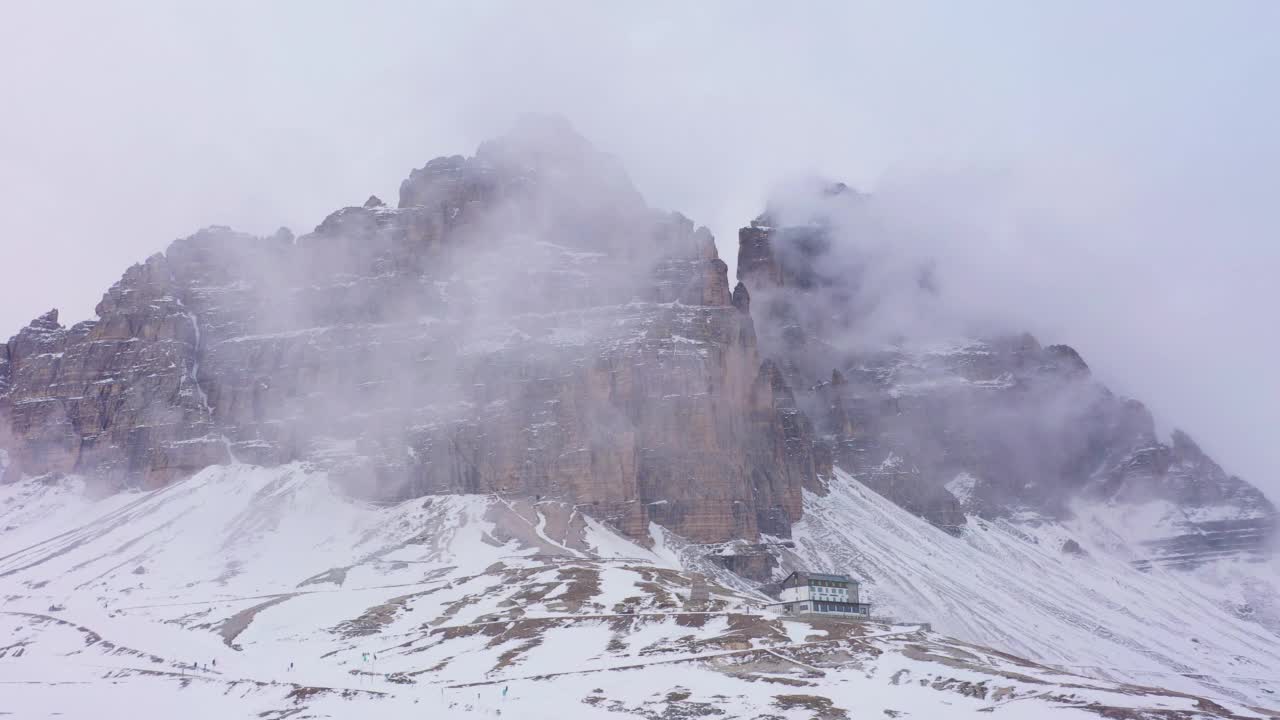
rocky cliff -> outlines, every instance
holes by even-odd
[[[572,500],[635,536],[646,536],[652,520],[696,541],[715,542],[787,532],[801,512],[801,488],[817,489],[822,462],[815,461],[811,431],[774,366],[760,361],[751,316],[732,302],[725,269],[709,232],[681,216],[650,210],[615,163],[554,119],[530,119],[508,136],[483,145],[474,157],[436,158],[404,181],[397,208],[375,199],[334,212],[310,234],[295,238],[287,230],[262,239],[215,227],[183,239],[127,272],[97,306],[98,319],[63,328],[54,311],[34,321],[0,350],[0,441],[11,456],[6,478],[79,473],[103,490],[127,486],[156,487],[210,464],[234,461],[273,465],[302,460],[327,470],[355,494],[380,499],[463,492]]]
[[[409,174],[395,208],[376,198],[336,211],[300,238],[285,230],[260,238],[212,226],[127,270],[97,306],[97,319],[64,328],[51,310],[0,347],[0,473],[4,479],[80,474],[98,491],[159,487],[213,464],[239,462],[270,466],[299,461],[326,472],[352,494],[380,501],[458,492],[570,501],[639,538],[656,522],[699,544],[786,537],[803,510],[803,490],[824,494],[835,464],[934,525],[958,532],[968,515],[1065,517],[1076,502],[1166,503],[1149,561],[1181,566],[1214,557],[1259,553],[1276,528],[1275,510],[1255,488],[1223,471],[1183,433],[1159,439],[1149,411],[1098,384],[1076,351],[1022,334],[868,341],[864,329],[879,313],[874,292],[886,277],[875,253],[860,253],[841,222],[874,202],[842,185],[818,186],[808,215],[771,210],[739,232],[738,285],[732,290],[712,236],[683,216],[650,209],[616,163],[556,119],[532,118],[469,157],[440,157]],[[715,550],[725,565],[768,577],[767,543]],[[925,264],[894,276],[924,308],[936,301],[939,279]]]
[[[861,213],[872,214],[871,199],[840,185],[818,187],[801,211],[773,209],[739,231],[739,291],[750,294],[762,353],[776,360],[799,408],[814,421],[819,446],[829,448],[835,463],[904,508],[947,530],[958,531],[967,516],[1066,518],[1077,503],[1155,504],[1163,510],[1154,517],[1149,562],[1183,566],[1226,556],[1262,557],[1279,526],[1275,509],[1257,488],[1225,472],[1181,431],[1162,441],[1149,411],[1139,402],[1116,395],[1096,380],[1079,354],[1067,345],[1042,345],[1028,334],[962,338],[904,333],[876,343],[859,333],[892,291],[895,304],[937,310],[939,280],[927,264],[894,275],[910,287],[887,290],[874,285],[887,271],[872,242],[850,235],[874,225],[858,221]]]

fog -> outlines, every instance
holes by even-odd
[[[805,4],[800,10],[733,3],[560,3],[373,3],[350,5],[245,2],[183,9],[164,4],[49,3],[8,9],[0,35],[0,158],[1,336],[55,305],[66,323],[84,318],[124,268],[200,227],[215,223],[265,235],[283,224],[305,233],[333,210],[376,193],[391,202],[408,171],[439,155],[469,153],[526,111],[560,112],[597,146],[615,154],[651,205],[678,210],[712,229],[732,274],[738,228],[757,214],[781,181],[817,174],[877,195],[892,211],[904,257],[939,257],[961,314],[995,318],[1076,347],[1102,379],[1147,403],[1166,428],[1184,427],[1227,468],[1278,495],[1280,454],[1269,432],[1280,425],[1280,381],[1272,369],[1280,348],[1277,324],[1280,219],[1274,210],[1280,183],[1279,5],[1272,3],[1036,3]]]

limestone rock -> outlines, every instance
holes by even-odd
[[[554,119],[535,118],[470,157],[437,158],[409,174],[395,209],[374,200],[333,212],[311,233],[295,238],[287,230],[263,239],[211,226],[128,271],[97,307],[98,319],[64,330],[54,314],[40,318],[0,349],[0,443],[13,456],[9,476],[76,472],[103,489],[163,484],[213,463],[236,461],[270,465],[301,461],[324,468],[351,493],[381,501],[456,492],[567,499],[639,538],[654,520],[699,543],[787,534],[801,511],[801,492],[825,466],[815,458],[812,429],[779,374],[759,361],[752,317],[734,302],[710,233],[682,216],[650,210],[614,161]]]
[[[158,254],[128,271],[98,304],[99,320],[62,328],[55,310],[36,319],[8,343],[9,388],[0,397],[0,425],[10,440],[8,476],[79,473],[93,477],[99,486],[110,489],[126,486],[156,487],[206,466],[227,460],[226,448],[214,433],[203,395],[196,381],[198,335],[190,313],[182,306],[168,263]]]
[[[839,228],[820,213],[794,226],[778,226],[777,213],[767,213],[739,231],[738,275],[745,299],[749,291],[761,353],[777,396],[813,423],[814,458],[830,450],[834,462],[898,504],[945,529],[959,533],[968,512],[995,518],[1025,512],[1065,518],[1074,498],[1132,504],[1162,500],[1184,513],[1180,534],[1161,540],[1153,555],[1174,566],[1234,554],[1261,555],[1280,525],[1274,508],[1257,489],[1221,470],[1186,434],[1176,431],[1168,442],[1158,439],[1151,415],[1141,403],[1114,395],[1093,377],[1080,354],[1067,345],[1043,346],[1028,333],[919,345],[900,343],[880,347],[842,340],[856,335],[869,309],[859,305],[860,282],[878,271],[874,258],[847,247],[834,253]],[[857,204],[868,200],[844,187],[820,191],[824,198]],[[932,279],[918,292],[936,294],[936,279]]]

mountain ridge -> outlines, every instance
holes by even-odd
[[[167,683],[186,661],[155,649],[100,644],[99,627],[142,627],[182,648],[238,663],[262,713],[338,697],[420,702],[419,676],[457,688],[507,680],[569,687],[594,711],[666,718],[715,714],[717,689],[739,660],[751,665],[733,710],[750,717],[838,716],[844,691],[820,672],[880,694],[884,674],[911,678],[975,712],[1038,712],[1043,694],[1073,711],[1122,717],[1265,717],[1276,686],[1266,674],[1280,630],[1277,511],[1258,489],[1227,473],[1182,431],[1162,439],[1147,408],[1101,385],[1076,350],[1019,332],[979,333],[945,322],[949,278],[931,265],[897,257],[873,196],[823,182],[786,196],[741,230],[735,286],[709,232],[682,215],[650,209],[617,163],[556,119],[533,118],[469,156],[440,157],[409,173],[394,208],[376,198],[332,212],[310,234],[255,237],[214,225],[129,268],[95,308],[99,318],[64,327],[53,309],[0,345],[0,584],[22,640],[0,651],[2,673],[64,673],[23,662],[26,652],[80,662],[86,637],[110,673],[131,683],[155,670],[110,660],[159,657]],[[884,627],[826,645],[766,609],[761,589],[793,568],[851,573],[861,578]],[[645,692],[616,706],[563,667],[658,673]],[[707,685],[689,688],[633,656],[683,650]],[[305,684],[278,678],[290,637],[308,637]],[[584,638],[594,656],[538,655],[550,638]],[[359,665],[356,641],[399,658],[386,674]],[[688,613],[651,629],[624,617],[633,598],[643,612]],[[359,581],[361,592],[330,609],[325,592]],[[712,587],[713,610],[687,609],[702,582]],[[725,624],[702,632],[700,612],[724,612]],[[296,624],[311,608],[326,613],[323,629]],[[932,624],[939,634],[894,629],[902,619]],[[187,612],[190,592],[217,598]],[[745,688],[816,688],[778,694]]]
[[[576,499],[637,538],[651,519],[706,543],[756,539],[758,532],[785,537],[801,515],[801,491],[822,492],[835,464],[862,475],[887,497],[941,527],[960,528],[967,513],[992,516],[1028,508],[1059,515],[1077,493],[1138,503],[1156,496],[1187,507],[1236,507],[1236,515],[1191,524],[1159,554],[1188,563],[1221,552],[1259,553],[1277,534],[1276,510],[1257,489],[1226,473],[1181,431],[1161,442],[1149,411],[1094,381],[1084,360],[1068,345],[1043,346],[1028,334],[953,340],[943,346],[861,343],[844,338],[885,302],[875,277],[904,278],[906,303],[933,312],[945,283],[929,265],[898,267],[859,237],[875,226],[875,198],[838,183],[812,183],[786,195],[739,232],[738,283],[731,291],[711,234],[681,215],[650,210],[615,159],[597,151],[561,118],[530,116],[506,136],[482,144],[474,157],[438,157],[405,178],[395,209],[376,199],[338,210],[301,238],[286,230],[262,239],[211,226],[130,268],[95,308],[99,318],[63,328],[51,310],[0,346],[0,444],[6,452],[3,482],[25,475],[76,474],[99,479],[105,491],[125,486],[159,487],[214,463],[311,461],[345,478],[356,495],[393,499],[438,492],[475,491]],[[963,501],[944,487],[961,478]]]
[[[1005,517],[1027,510],[1058,518],[1068,517],[1076,499],[1137,505],[1162,499],[1189,511],[1183,532],[1154,550],[1159,562],[1192,564],[1220,554],[1268,557],[1280,526],[1275,507],[1259,489],[1226,472],[1179,429],[1165,441],[1158,437],[1153,416],[1141,402],[1118,395],[1096,380],[1081,355],[1068,345],[1043,345],[1031,334],[965,335],[952,325],[930,326],[947,311],[946,281],[929,262],[894,255],[894,237],[876,208],[876,199],[840,184],[812,183],[785,196],[784,207],[774,207],[739,231],[738,281],[752,299],[762,354],[775,360],[837,466],[857,475],[903,507],[945,529],[964,527],[966,516]],[[865,327],[883,324],[884,315],[896,321],[887,337],[868,335]],[[950,484],[964,489],[958,498]]]
[[[306,459],[331,471],[360,496],[391,499],[438,492],[486,492],[576,499],[637,537],[652,518],[708,543],[785,531],[800,513],[800,489],[821,475],[806,441],[808,430],[758,356],[750,316],[732,305],[725,269],[709,233],[682,216],[649,210],[615,165],[559,123],[534,122],[482,147],[473,158],[438,158],[410,175],[401,188],[401,207],[353,206],[334,212],[309,235],[256,238],[216,226],[178,241],[127,272],[98,305],[100,318],[63,329],[50,314],[23,330],[0,352],[0,424],[10,459],[6,477],[81,474],[111,488],[159,487],[208,465],[236,460],[271,465]]]

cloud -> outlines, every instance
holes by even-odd
[[[815,2],[799,9],[740,3],[371,3],[358,6],[232,2],[203,8],[150,4],[37,3],[10,12],[0,33],[0,81],[7,90],[0,131],[1,336],[55,305],[72,321],[83,318],[124,268],[200,226],[217,223],[264,234],[283,224],[303,233],[340,205],[358,204],[372,192],[389,199],[407,171],[434,156],[469,152],[528,110],[563,112],[594,144],[617,155],[651,205],[677,209],[714,230],[732,267],[736,228],[757,214],[777,179],[811,172],[847,182],[901,207],[902,229],[947,266],[955,298],[1079,348],[1096,371],[1123,392],[1140,397],[1169,425],[1185,426],[1227,467],[1277,493],[1280,461],[1268,431],[1280,424],[1274,270],[1280,266],[1273,198],[1280,185],[1280,98],[1265,88],[1280,68],[1280,6],[1270,3],[864,4]]]

